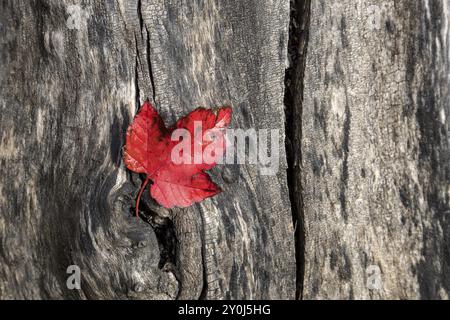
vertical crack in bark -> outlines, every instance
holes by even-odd
[[[147,38],[147,59],[148,69],[150,80],[151,85],[152,89],[152,95],[153,101],[156,105],[156,90],[154,78],[153,73],[153,69],[151,60],[150,47],[150,34],[147,27],[144,29],[146,30]]]
[[[139,20],[139,26],[141,31],[141,33],[144,27],[144,22],[142,12],[142,1],[140,0],[138,0],[137,5],[137,12]]]
[[[288,54],[290,62],[290,67],[286,70],[285,81],[285,95],[284,99],[286,120],[286,142],[285,140],[287,159],[288,163],[287,176],[295,234],[296,266],[296,299],[301,299],[303,291],[305,253],[304,249],[305,237],[301,179],[300,175],[301,161],[302,157],[301,150],[301,139],[302,109],[304,81],[304,76],[309,30],[310,0],[291,0],[291,7],[289,33]]]
[[[206,255],[205,240],[206,242],[205,223],[204,214],[202,213],[199,215],[201,216],[202,224],[203,229],[201,233],[201,239],[202,243],[201,250],[202,263],[203,271],[203,281],[201,293],[199,299],[200,300],[206,300],[207,295],[208,291],[207,270]]]
[[[140,96],[139,77],[138,69],[139,63],[139,51],[136,37],[136,33],[135,35],[135,44],[136,50],[135,69],[135,96],[136,106],[136,110],[138,110],[140,106]]]

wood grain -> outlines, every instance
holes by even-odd
[[[297,107],[302,111],[297,119],[296,136],[301,142],[301,164],[297,180],[302,189],[302,214],[305,226],[304,279],[303,297],[309,299],[327,298],[354,299],[433,299],[449,297],[450,247],[449,203],[450,193],[449,149],[450,75],[449,1],[348,1],[330,2],[317,0],[311,2],[309,38],[303,82],[304,94],[297,97]],[[378,267],[381,282],[379,287],[372,287],[370,281]]]
[[[32,1],[2,1],[0,18],[2,37],[1,62],[0,169],[0,298],[131,298],[135,299],[216,298],[286,299],[295,296],[295,262],[293,228],[286,180],[284,143],[280,141],[281,167],[276,176],[261,176],[256,166],[225,165],[213,171],[214,180],[225,190],[222,194],[189,209],[163,210],[152,203],[148,196],[143,199],[142,220],[135,219],[130,214],[141,178],[126,171],[121,160],[124,133],[142,100],[150,97],[168,124],[198,106],[212,107],[223,105],[233,105],[233,126],[239,128],[279,128],[282,140],[284,136],[283,91],[290,5],[285,1],[274,1],[265,4],[255,1],[230,2],[216,1],[115,1],[95,2],[36,0]],[[73,264],[80,266],[82,273],[81,290],[68,290],[66,268]],[[79,28],[69,28],[69,5],[78,5],[89,14]]]
[[[0,299],[337,299],[449,299],[450,284],[450,156],[449,152],[450,76],[450,1],[401,1],[237,0],[110,0],[104,1],[2,0],[0,8]],[[133,217],[134,203],[143,177],[127,171],[121,159],[126,129],[144,100],[149,98],[168,125],[197,107],[233,106],[232,128],[278,129],[280,165],[276,175],[262,175],[258,165],[223,164],[210,171],[211,178],[224,190],[221,194],[189,208],[168,210],[157,205],[145,191],[140,207],[140,219]],[[66,284],[68,266],[77,264],[81,270],[81,290],[69,290]]]

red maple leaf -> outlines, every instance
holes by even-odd
[[[142,193],[149,180],[153,181],[150,190],[150,194],[158,203],[167,208],[178,207],[186,207],[215,195],[222,190],[210,180],[210,176],[204,171],[215,167],[218,157],[222,157],[225,147],[224,129],[230,124],[232,111],[230,107],[224,107],[214,110],[198,108],[176,122],[172,128],[167,128],[156,110],[147,100],[143,105],[127,130],[124,154],[124,161],[128,169],[138,173],[145,173],[147,179],[143,182],[136,201],[136,216],[138,216],[138,207]],[[182,141],[172,141],[171,135],[179,132],[183,133],[178,135]],[[185,142],[184,146],[188,146],[190,138],[190,148],[180,148],[180,143]],[[185,129],[175,132],[176,129]],[[173,154],[180,156],[174,158]],[[205,154],[210,156],[205,158]]]

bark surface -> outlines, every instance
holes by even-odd
[[[361,299],[450,298],[450,155],[449,151],[450,79],[450,0],[393,1],[255,0],[230,1],[134,0],[83,1],[31,0],[0,0],[0,298],[68,299],[295,299],[352,298]],[[211,171],[211,177],[225,192],[189,208],[168,210],[157,205],[145,191],[140,207],[140,219],[133,217],[134,203],[143,178],[125,169],[121,156],[126,130],[143,101],[149,97],[168,125],[197,107],[233,106],[233,129],[276,129],[279,133],[279,168],[275,175],[262,175],[260,164],[222,164]],[[77,265],[81,271],[81,290],[69,290],[67,267]]]
[[[32,1],[1,1],[0,156],[0,298],[135,298],[139,299],[212,298],[286,299],[295,297],[295,254],[292,218],[288,195],[284,146],[284,73],[287,54],[289,2],[280,0],[263,3],[259,1],[177,1],[149,0],[96,2],[36,0]],[[145,196],[141,210],[143,219],[133,218],[131,212],[142,178],[125,170],[122,159],[125,131],[140,105],[148,96],[168,124],[198,107],[233,106],[233,128],[272,128],[280,130],[280,169],[276,175],[263,176],[256,165],[223,165],[212,172],[213,179],[225,192],[188,209],[163,210]],[[67,290],[67,269],[69,265],[78,265],[82,271],[81,290]]]
[[[304,227],[304,283],[303,297],[307,299],[330,298],[436,299],[449,297],[450,281],[450,206],[449,133],[448,122],[450,111],[450,1],[311,1],[309,35],[304,71],[300,67],[297,76],[304,87],[297,90],[295,136],[300,143],[296,161],[300,162],[295,184]]]

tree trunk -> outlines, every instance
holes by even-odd
[[[299,144],[295,187],[303,198],[297,200],[304,226],[304,278],[303,297],[307,299],[329,298],[358,299],[424,299],[449,298],[450,286],[450,208],[449,133],[448,122],[450,111],[450,1],[311,1],[309,35],[304,68],[299,67],[296,74],[299,81],[296,99],[295,136]]]
[[[58,299],[199,299],[448,298],[450,291],[450,169],[448,117],[450,113],[450,0],[393,1],[253,0],[230,1],[208,0],[111,0],[105,1],[1,0],[0,9],[0,299]],[[209,173],[224,192],[188,208],[166,209],[156,204],[145,191],[140,207],[141,218],[132,216],[142,177],[127,170],[122,161],[126,130],[143,101],[149,97],[168,126],[197,107],[233,106],[232,128],[280,130],[278,174],[262,176],[258,165],[220,164]],[[68,284],[73,264],[82,272],[79,290]]]
[[[212,177],[225,192],[188,209],[164,210],[152,203],[148,195],[144,200],[145,221],[134,218],[131,214],[141,178],[125,170],[121,157],[125,131],[141,103],[149,97],[168,125],[198,106],[213,107],[224,105],[233,105],[233,126],[237,128],[281,128],[284,133],[283,90],[289,19],[289,3],[281,0],[263,4],[256,0],[238,3],[217,1],[167,1],[161,0],[85,2],[35,0],[31,1],[2,1],[0,17],[2,37],[1,66],[1,143],[0,298],[136,298],[140,299],[211,298],[291,299],[295,297],[295,254],[293,229],[285,171],[286,165],[283,142],[280,148],[281,168],[276,176],[261,176],[253,165],[224,165],[212,171]],[[81,269],[81,290],[69,290],[66,285],[67,267],[75,264]]]

